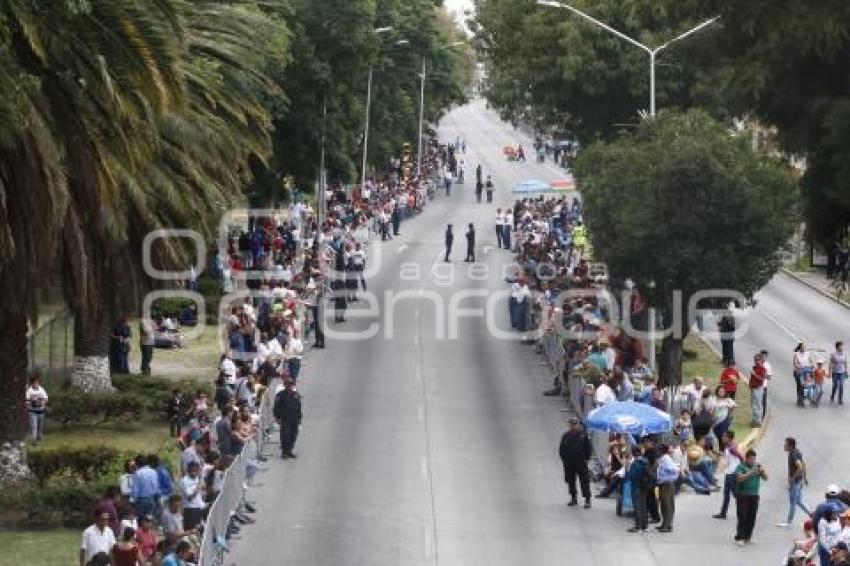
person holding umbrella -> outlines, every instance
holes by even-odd
[[[569,419],[569,427],[562,437],[559,448],[559,454],[564,470],[565,481],[568,485],[570,496],[569,506],[577,506],[577,500],[576,477],[578,477],[582,496],[585,500],[584,509],[591,508],[591,497],[589,481],[588,461],[592,454],[592,446],[589,438],[582,425],[577,418],[573,417]]]

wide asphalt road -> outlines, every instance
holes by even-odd
[[[593,510],[566,508],[567,495],[556,450],[566,417],[563,400],[540,395],[552,383],[549,369],[517,335],[496,336],[507,320],[503,266],[512,259],[508,251],[495,249],[494,208],[512,204],[511,185],[530,179],[550,181],[563,176],[552,164],[534,164],[530,140],[476,101],[449,114],[440,125],[442,140],[466,139],[466,186],[455,186],[451,197],[440,196],[428,204],[423,214],[402,225],[402,235],[391,242],[372,243],[370,291],[376,295],[372,313],[362,300],[349,313],[350,322],[331,327],[347,336],[329,337],[327,350],[311,352],[299,383],[306,415],[294,462],[271,459],[250,496],[258,501],[258,524],[245,528],[227,562],[240,565],[359,565],[543,566],[569,563],[651,565],[777,564],[792,533],[764,526],[778,521],[784,508],[781,438],[791,429],[800,437],[815,486],[841,479],[839,472],[850,456],[830,453],[837,446],[847,414],[826,406],[818,412],[793,408],[793,385],[785,378],[794,340],[780,321],[808,316],[812,324],[794,323],[809,339],[822,345],[850,327],[845,311],[794,283],[779,277],[762,293],[760,305],[748,318],[756,324],[736,347],[742,359],[758,346],[772,350],[777,379],[772,390],[774,417],[762,449],[773,478],[767,484],[756,545],[741,550],[731,544],[735,522],[710,519],[719,499],[686,493],[679,497],[673,535],[627,535],[628,521],[616,518],[611,501],[594,502]],[[474,194],[474,167],[479,161],[497,186],[494,204],[476,204]],[[478,266],[463,263],[465,227],[472,221],[478,230]],[[501,154],[502,145],[524,143],[530,162],[506,163]],[[456,231],[452,265],[441,263],[445,223],[453,223]]]

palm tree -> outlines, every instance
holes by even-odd
[[[111,222],[123,205],[118,190],[123,173],[141,167],[152,152],[155,117],[180,104],[183,90],[176,70],[181,47],[178,20],[169,2],[119,0],[91,3],[86,0],[7,0],[0,5],[0,84],[3,94],[0,109],[0,186],[4,195],[0,217],[0,279],[5,299],[0,321],[0,334],[4,340],[0,355],[9,374],[4,377],[2,389],[12,406],[4,415],[0,438],[13,438],[23,420],[19,401],[25,384],[27,316],[36,313],[36,292],[57,254],[61,252],[79,273],[86,273],[101,260],[99,255],[68,236],[73,230],[106,233],[117,227]]]
[[[181,21],[185,50],[179,69],[185,88],[186,105],[157,117],[154,157],[120,181],[125,204],[116,223],[127,227],[120,236],[72,233],[71,240],[100,251],[103,263],[93,272],[79,273],[68,264],[69,289],[79,289],[70,300],[76,315],[75,354],[83,371],[75,371],[75,381],[83,387],[98,389],[109,386],[108,359],[110,328],[119,313],[137,309],[140,293],[151,284],[142,271],[142,241],[150,231],[161,228],[193,228],[210,240],[222,211],[237,200],[250,172],[248,165],[250,159],[263,159],[270,151],[270,104],[281,95],[279,88],[267,77],[266,70],[285,63],[286,36],[282,22],[248,3],[197,2],[181,6]],[[181,241],[160,240],[156,263],[181,270],[195,259]]]
[[[55,144],[50,127],[47,105],[39,90],[37,81],[18,64],[8,39],[11,33],[8,23],[0,17],[0,137],[0,294],[3,306],[0,310],[0,362],[5,371],[0,383],[0,398],[7,402],[0,413],[0,440],[19,438],[24,425],[23,392],[26,388],[28,319],[36,312],[35,282],[41,280],[47,272],[57,239],[58,228],[67,200],[67,187],[61,163],[60,148]]]

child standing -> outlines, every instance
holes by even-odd
[[[813,403],[815,407],[819,406],[819,403],[823,394],[823,388],[825,380],[829,378],[828,372],[822,361],[818,361],[814,373],[814,388]]]

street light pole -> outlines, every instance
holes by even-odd
[[[366,104],[365,115],[365,125],[363,139],[363,152],[362,159],[361,182],[361,191],[365,189],[366,183],[368,143],[368,138],[370,118],[371,91],[373,75],[373,65],[370,63],[368,75]]]
[[[421,180],[422,157],[423,143],[424,102],[426,71],[426,59],[423,54],[422,61],[422,68],[420,76],[420,100],[419,117],[418,136],[417,159],[417,178]]]
[[[426,58],[423,54],[422,61],[422,68],[420,76],[420,98],[419,121],[419,133],[417,155],[417,178],[421,178],[422,157],[423,147],[424,103],[425,88],[426,72]],[[463,41],[457,41],[442,47],[445,48],[452,48],[463,44]]]
[[[649,105],[651,118],[656,115],[656,102],[655,98],[656,82],[656,74],[655,70],[657,55],[671,45],[689,36],[718,21],[720,16],[709,19],[663,44],[653,48],[645,45],[578,9],[568,4],[551,0],[538,0],[537,4],[543,6],[554,7],[568,10],[599,27],[646,52],[650,59],[650,98]]]
[[[361,192],[366,184],[368,145],[368,137],[370,116],[371,92],[374,64],[370,62],[368,77],[365,119],[365,124],[363,138],[363,151],[361,177]],[[394,27],[388,26],[373,29],[373,33],[376,35],[392,31]],[[403,40],[405,44],[407,40]],[[400,40],[399,44],[403,43]]]

